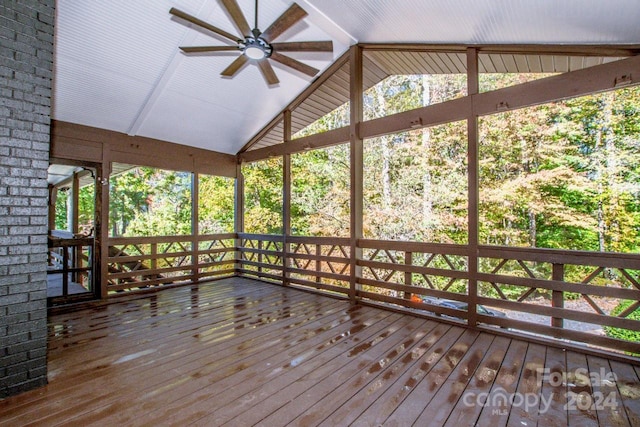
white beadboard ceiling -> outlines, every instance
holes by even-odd
[[[269,88],[256,67],[249,64],[232,79],[222,78],[219,74],[238,54],[186,56],[179,51],[178,46],[225,45],[224,41],[171,17],[168,9],[175,7],[236,35],[237,31],[217,0],[57,0],[53,118],[59,120],[234,154],[310,83],[313,79],[272,61],[281,84]],[[640,44],[640,0],[297,0],[310,15],[279,37],[276,41],[334,40],[334,53],[290,54],[306,63],[323,70],[355,43],[552,44]],[[290,0],[259,0],[259,27],[263,30],[294,2]],[[237,0],[251,26],[253,22],[254,0]]]

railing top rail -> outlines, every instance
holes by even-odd
[[[138,244],[164,243],[181,242],[189,242],[193,240],[193,235],[182,235],[178,236],[145,236],[123,237],[111,237],[107,239],[107,245],[116,245],[137,243]]]
[[[479,246],[479,256],[482,257],[508,259],[514,259],[526,261],[545,262],[557,264],[570,264],[605,267],[636,269],[640,269],[640,254],[632,254],[605,252],[599,252],[537,248],[490,246]]]
[[[214,234],[198,235],[197,238],[198,241],[215,240],[222,240],[233,239],[237,238],[237,234],[235,233],[222,233],[220,234]]]
[[[357,243],[359,247],[368,249],[395,250],[401,250],[411,252],[419,252],[458,255],[468,256],[469,252],[468,246],[456,244],[430,243],[425,242],[405,241],[379,240],[373,239],[358,239]]]
[[[94,244],[94,237],[83,237],[63,238],[53,237],[49,236],[48,241],[48,248],[63,247],[71,247],[86,246],[90,246]]]
[[[284,241],[284,235],[267,234],[263,234],[241,233],[237,233],[238,238],[254,240],[262,240],[280,242]]]
[[[287,235],[286,238],[287,242],[291,243],[312,244],[335,245],[350,245],[350,238],[344,237],[313,236],[293,236]]]

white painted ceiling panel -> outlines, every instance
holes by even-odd
[[[495,44],[540,43],[599,44],[637,43],[640,39],[640,2],[636,0],[417,0],[375,0],[369,1],[347,0],[307,0],[344,30],[362,43],[397,43],[408,42],[431,43]]]
[[[148,117],[139,133],[147,137],[163,140],[178,142],[184,139],[185,133],[187,129],[190,143],[186,145],[222,152],[230,153],[235,150],[234,140],[222,135],[226,124],[235,124],[244,120],[244,115],[204,101],[186,97],[178,93],[166,91],[159,100],[161,104],[172,104],[178,106],[187,105],[191,108],[160,108]],[[203,122],[209,126],[202,126]]]
[[[170,7],[176,7],[233,34],[239,33],[217,0],[57,0],[54,88],[54,119],[235,154],[314,79],[272,61],[281,84],[269,88],[255,65],[249,64],[232,79],[220,77],[220,73],[238,54],[216,55],[186,55],[180,52],[179,46],[228,45],[229,41],[196,28],[169,14]],[[333,54],[290,54],[303,62],[322,70],[354,43],[382,43],[533,44],[537,43],[570,44],[638,44],[640,40],[640,0],[380,0],[296,0],[310,15],[280,36],[276,41],[334,40]],[[263,31],[292,4],[294,0],[259,0],[259,26]],[[438,57],[410,54],[409,68],[422,67],[431,61],[453,61],[449,66],[455,70],[466,64],[454,55]],[[237,0],[249,24],[253,27],[255,0]],[[399,66],[390,55],[371,56],[392,71]],[[537,58],[545,68],[564,58]],[[512,62],[523,58],[501,58]]]
[[[151,84],[131,77],[125,74],[101,68],[89,66],[84,62],[58,55],[58,61],[55,66],[53,115],[55,119],[106,129],[124,131],[129,125],[133,117],[137,115],[139,108],[152,88]]]

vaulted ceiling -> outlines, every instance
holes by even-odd
[[[218,0],[57,0],[53,119],[60,120],[232,154],[236,153],[314,79],[302,73],[272,61],[280,83],[270,88],[256,66],[249,63],[232,79],[219,74],[234,60],[238,53],[186,55],[179,50],[179,46],[230,45],[227,40],[191,25],[169,14],[172,6],[233,34],[239,33]],[[577,44],[624,45],[640,43],[640,3],[636,0],[535,0],[296,0],[309,15],[281,35],[276,41],[333,40],[333,53],[293,53],[289,55],[322,71],[354,43],[501,44]],[[260,0],[258,26],[264,30],[292,4],[293,0]],[[253,24],[255,0],[236,0],[248,21]]]

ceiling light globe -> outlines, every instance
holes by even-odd
[[[262,59],[266,56],[264,50],[263,50],[258,47],[254,46],[250,46],[245,49],[244,54],[249,58],[257,60]]]

